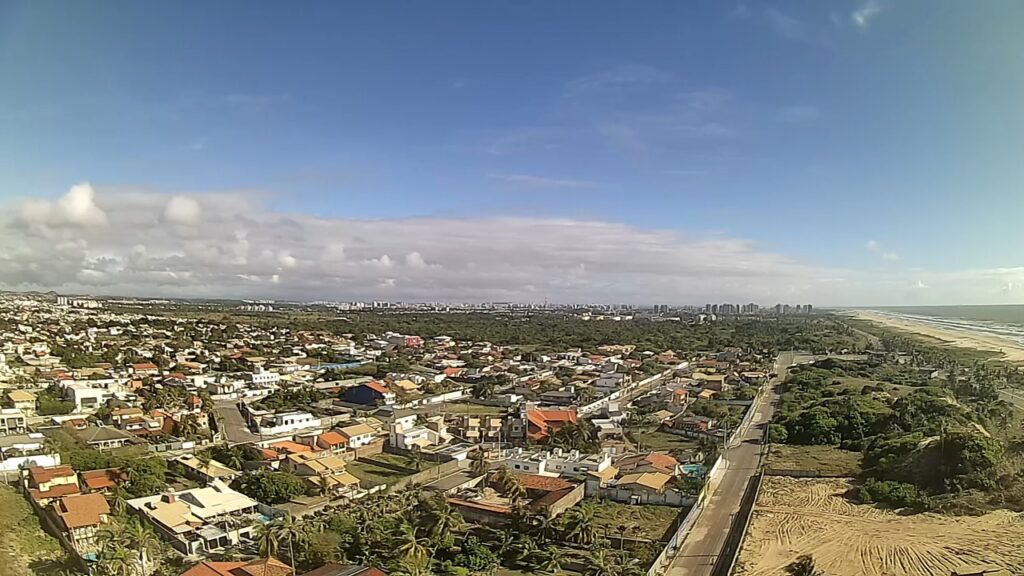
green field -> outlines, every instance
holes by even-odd
[[[0,555],[4,562],[4,567],[0,570],[0,574],[15,576],[28,576],[32,574],[54,571],[65,559],[64,552],[57,540],[44,532],[29,503],[19,493],[7,486],[0,486],[0,518],[4,518],[0,525]]]
[[[609,501],[600,501],[596,508],[595,517],[596,522],[601,532],[610,536],[616,536],[621,533],[630,538],[638,538],[656,541],[661,540],[683,509],[677,507],[653,505],[630,505]]]
[[[843,450],[830,446],[815,445],[811,446],[785,445],[772,444],[767,463],[768,468],[787,470],[800,470],[817,471],[825,475],[832,475],[853,477],[861,474],[861,453]]]

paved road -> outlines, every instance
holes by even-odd
[[[214,407],[214,414],[220,431],[229,444],[233,445],[244,443],[249,443],[259,440],[259,436],[250,431],[245,421],[234,400],[216,401]]]
[[[761,449],[760,443],[763,425],[771,421],[774,409],[773,402],[778,396],[775,392],[775,385],[784,379],[789,368],[796,361],[793,352],[783,352],[777,360],[776,371],[779,376],[768,385],[769,392],[762,395],[752,408],[755,412],[746,429],[740,429],[735,435],[724,456],[726,468],[716,486],[709,486],[709,497],[704,509],[693,525],[666,571],[666,576],[710,575],[716,559],[724,544],[734,515],[739,509],[741,500],[749,479],[757,470]]]

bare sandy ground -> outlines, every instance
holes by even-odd
[[[850,486],[849,481],[841,479],[805,479],[766,477],[733,574],[749,576],[785,575],[784,567],[802,554],[812,555],[819,570],[829,576],[948,576],[953,569],[980,564],[1003,568],[1016,575],[1024,575],[1024,514],[999,511],[976,517],[957,517],[932,514],[901,515],[869,506],[852,504],[841,496]]]
[[[857,318],[870,321],[892,329],[915,333],[942,341],[947,344],[965,348],[1002,353],[1004,360],[1015,362],[1024,362],[1024,347],[1012,340],[995,335],[948,329],[915,321],[911,319],[891,317],[871,311],[850,311],[849,314]]]

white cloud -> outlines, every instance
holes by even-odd
[[[408,267],[415,268],[427,268],[428,265],[422,256],[419,252],[412,252],[406,255],[406,263]]]
[[[106,226],[108,222],[107,215],[104,211],[96,205],[94,188],[88,183],[81,183],[71,187],[69,191],[55,201],[43,200],[28,200],[22,206],[21,214],[23,224],[38,231],[50,231],[54,229],[69,227],[82,227],[86,228]]]
[[[881,249],[881,245],[877,240],[871,239],[866,242],[866,249],[870,251],[878,251]]]
[[[870,26],[871,22],[881,14],[883,10],[881,5],[876,0],[869,0],[864,4],[852,12],[850,16],[851,21],[858,27],[862,29],[866,29]]]
[[[192,198],[185,196],[173,196],[168,201],[163,216],[166,221],[171,223],[185,225],[193,225],[198,223],[201,216],[201,212],[199,204]]]
[[[900,256],[896,252],[885,250],[884,249],[881,243],[872,239],[866,242],[865,247],[868,251],[879,255],[881,259],[887,262],[896,262],[900,260]]]
[[[881,256],[883,260],[891,262],[899,261],[900,259],[899,255],[893,252],[883,252]]]
[[[702,303],[706,301],[809,302],[821,305],[969,302],[1005,302],[1013,297],[1006,288],[1024,285],[1024,267],[953,271],[905,270],[895,267],[864,271],[812,265],[766,250],[750,241],[721,235],[704,236],[632,226],[616,222],[542,218],[417,218],[362,220],[283,213],[264,208],[258,196],[208,192],[193,197],[202,215],[184,236],[176,232],[180,226],[163,217],[173,196],[141,190],[99,188],[88,199],[89,210],[69,210],[73,222],[97,222],[82,213],[104,213],[107,226],[70,225],[58,201],[35,213],[37,201],[0,207],[0,287],[11,289],[58,289],[75,292],[161,296],[365,300],[383,297],[417,301],[448,301],[659,302]],[[865,246],[880,258],[887,251],[876,241]],[[929,290],[907,290],[919,282]]]
[[[523,174],[498,174],[492,173],[487,175],[488,178],[505,182],[511,184],[522,185],[530,187],[554,189],[555,188],[573,188],[592,187],[595,183],[583,180],[562,178],[556,178]]]

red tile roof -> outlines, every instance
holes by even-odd
[[[112,487],[121,481],[126,480],[125,475],[118,468],[99,469],[98,470],[84,471],[80,473],[81,480],[89,490],[100,490]]]
[[[30,478],[33,484],[38,485],[48,482],[56,478],[75,476],[76,472],[69,466],[65,465],[60,466],[46,467],[34,466],[29,468],[29,472]]]
[[[370,381],[364,385],[370,388],[370,389],[382,394],[386,394],[390,392],[383,384],[377,381]]]
[[[49,490],[44,491],[34,488],[28,490],[31,497],[37,501],[45,499],[57,498],[79,494],[80,490],[77,484],[63,484],[54,486]]]
[[[317,440],[318,447],[329,448],[340,445],[346,445],[347,441],[339,432],[329,431],[319,436]]]
[[[556,429],[568,422],[577,423],[577,415],[575,410],[529,410],[527,413],[527,418],[531,426],[528,432],[529,437],[534,440],[541,439],[549,435],[553,428]]]
[[[576,485],[561,478],[527,474],[517,474],[521,484],[525,489],[530,490],[555,491],[574,488]]]
[[[310,446],[291,441],[281,441],[270,445],[270,447],[280,452],[295,453],[309,452],[313,450]]]
[[[81,494],[64,497],[54,505],[54,510],[67,529],[71,529],[99,525],[103,515],[109,515],[111,511],[108,503],[102,494]]]

